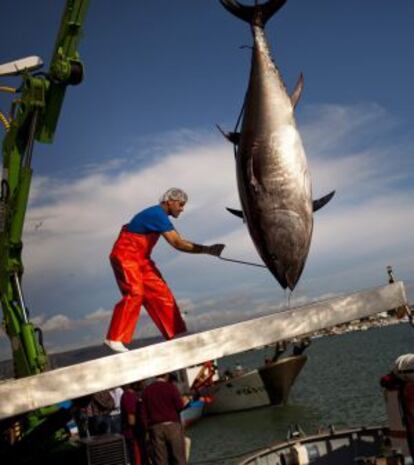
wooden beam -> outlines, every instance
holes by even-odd
[[[254,319],[156,344],[146,347],[54,370],[33,376],[0,383],[0,419],[13,416],[39,408],[99,391],[126,384],[183,368],[212,359],[216,359],[279,341],[307,335],[316,331],[392,309],[407,304],[407,300],[403,283],[397,282],[386,286],[354,293],[321,301]]]

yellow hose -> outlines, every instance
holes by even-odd
[[[9,130],[10,126],[10,122],[4,114],[0,111],[0,120],[1,122],[4,126],[7,132]],[[8,86],[0,86],[0,92],[15,93],[16,93],[16,88],[15,88]]]
[[[0,91],[10,93],[16,93],[16,88],[15,88],[8,86],[0,86]]]
[[[7,131],[8,131],[10,127],[10,123],[6,116],[0,111],[0,120],[3,124],[6,130]]]

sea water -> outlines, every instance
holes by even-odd
[[[402,354],[414,352],[414,330],[409,324],[397,324],[390,326],[314,339],[306,352],[309,358],[293,387],[288,405],[267,407],[241,412],[218,415],[204,418],[188,429],[186,433],[191,439],[190,465],[217,463],[228,465],[235,462],[240,457],[253,450],[268,446],[272,442],[284,440],[290,427],[299,428],[307,434],[315,433],[320,428],[327,428],[332,424],[336,429],[349,426],[378,425],[387,423],[382,391],[379,382],[380,377],[389,372],[395,359]],[[222,368],[231,367],[238,363],[247,368],[253,368],[263,363],[264,358],[272,353],[270,349],[262,349],[228,357],[219,362]]]

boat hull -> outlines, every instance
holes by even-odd
[[[386,453],[384,447],[387,443],[387,429],[380,427],[356,428],[337,432],[333,431],[303,438],[295,437],[285,442],[272,445],[245,458],[234,465],[242,465],[282,465],[300,463],[311,463],[315,465],[348,465],[354,463],[404,463],[396,460],[389,462],[375,462],[369,460],[382,454]],[[389,451],[392,456],[393,451]]]
[[[290,390],[296,378],[306,362],[307,358],[305,355],[299,355],[284,358],[254,370],[248,372],[238,377],[219,382],[203,390],[203,395],[211,397],[211,402],[205,404],[204,411],[205,415],[225,413],[228,412],[245,410],[270,405],[278,405],[285,404],[288,400]]]
[[[204,407],[204,402],[200,400],[195,401],[191,401],[188,407],[183,410],[180,415],[182,423],[185,429],[202,418]]]

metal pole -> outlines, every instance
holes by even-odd
[[[217,258],[220,258],[222,260],[231,262],[236,263],[252,266],[263,268],[267,268],[267,266],[265,265],[255,263],[251,262],[243,261],[234,259],[226,258],[220,256]]]

